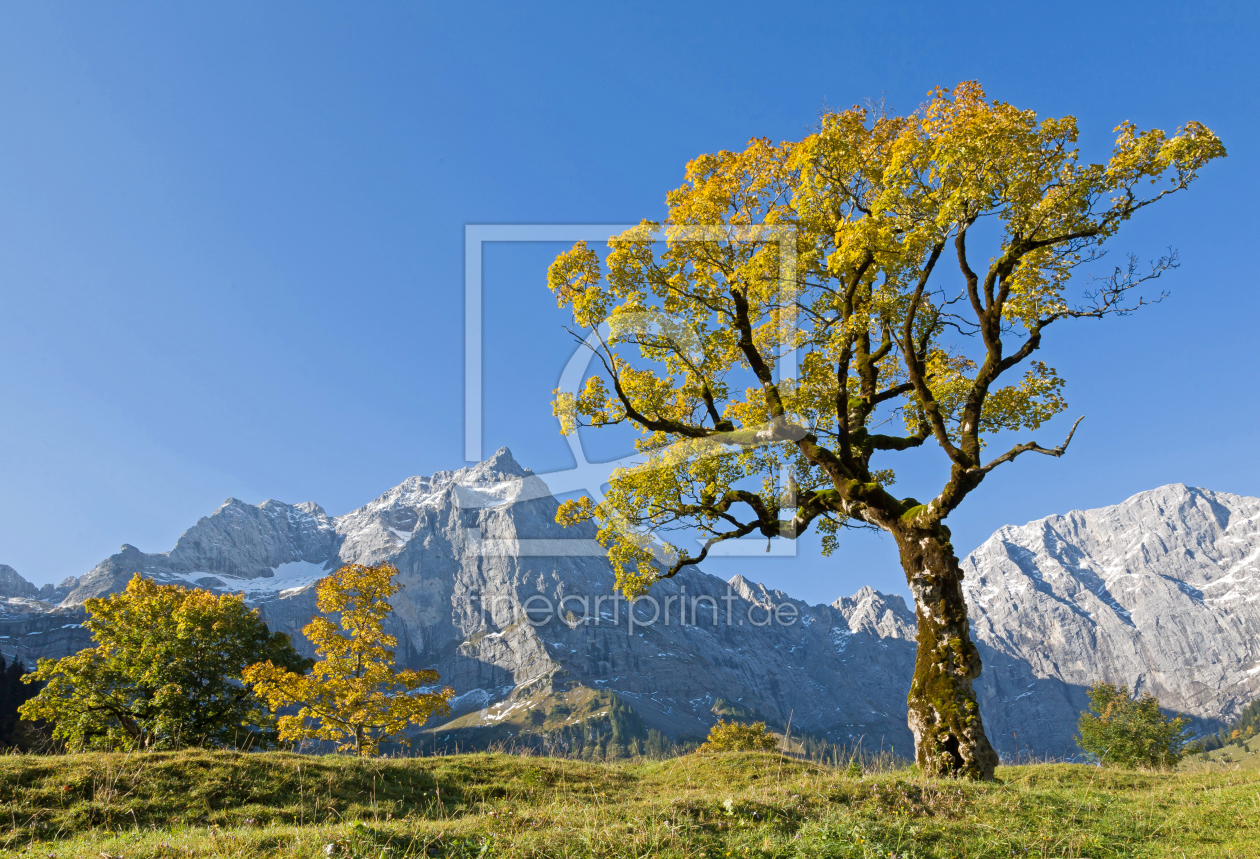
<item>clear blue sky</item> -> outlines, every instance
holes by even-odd
[[[462,466],[463,230],[466,223],[617,223],[658,216],[687,159],[759,136],[790,140],[806,133],[824,104],[841,107],[882,95],[895,110],[912,110],[933,86],[979,78],[992,96],[1047,114],[1076,114],[1087,155],[1101,159],[1120,120],[1169,128],[1197,118],[1219,132],[1230,152],[1190,192],[1137,219],[1111,246],[1150,257],[1175,244],[1184,264],[1166,283],[1173,296],[1147,313],[1052,333],[1044,355],[1068,380],[1069,411],[1038,438],[1056,443],[1075,414],[1088,416],[1066,459],[1029,458],[999,471],[949,520],[962,553],[1001,525],[1112,502],[1170,481],[1259,495],[1257,340],[1257,17],[1245,3],[741,4],[599,4],[45,3],[0,6],[0,559],[38,583],[82,573],[126,542],[159,552],[226,498],[316,500],[334,515],[356,507],[408,476]],[[570,347],[543,277],[559,246],[495,246],[486,255],[486,451],[508,444],[521,462],[541,471],[570,464],[547,403]],[[798,558],[711,566],[723,576],[737,570],[806,599],[827,601],[866,585],[905,592],[891,543],[863,535],[827,561],[807,539]],[[926,459],[906,471],[905,493],[925,493],[936,472]]]

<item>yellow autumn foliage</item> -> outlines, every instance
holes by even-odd
[[[594,517],[625,595],[639,596],[656,580],[702,558],[715,543],[748,535],[796,537],[812,526],[822,531],[828,552],[843,526],[935,528],[993,468],[1031,450],[1061,456],[1062,450],[1027,442],[986,460],[986,446],[1000,433],[1035,431],[1066,408],[1065,382],[1048,362],[1033,359],[1048,328],[1064,320],[1123,314],[1143,305],[1139,286],[1176,266],[1175,255],[1160,258],[1146,274],[1132,263],[1107,270],[1077,295],[1068,288],[1082,267],[1099,262],[1104,244],[1139,210],[1189,186],[1207,163],[1226,154],[1220,140],[1201,123],[1189,122],[1173,134],[1121,122],[1110,158],[1098,164],[1081,160],[1075,117],[1049,117],[988,98],[978,83],[967,82],[932,91],[922,108],[901,117],[862,107],[824,114],[816,131],[796,142],[752,138],[743,150],[701,155],[687,165],[684,184],[667,194],[668,216],[613,236],[604,255],[583,242],[558,256],[548,273],[548,286],[598,352],[594,374],[575,392],[556,391],[554,410],[566,435],[585,427],[630,424],[643,461],[615,472],[601,504],[563,509],[566,523]],[[895,469],[873,461],[930,442],[942,448],[950,476],[941,490],[926,503],[892,496]],[[669,540],[674,531],[707,541],[698,555]]]
[[[746,724],[720,719],[711,729],[704,744],[699,749],[703,752],[744,751],[774,751],[778,746],[778,738],[768,731],[765,722]]]
[[[298,674],[268,662],[251,665],[242,676],[274,711],[297,706],[299,712],[278,717],[280,739],[288,741],[314,740],[335,742],[339,751],[353,750],[356,755],[375,755],[385,741],[407,743],[403,731],[410,725],[423,725],[432,715],[448,713],[452,689],[431,690],[440,678],[436,671],[395,668],[396,637],[384,633],[384,621],[393,609],[387,600],[403,586],[393,580],[398,571],[391,565],[366,566],[351,563],[317,583],[317,606],[324,615],[314,617],[302,630],[320,658],[307,674]]]

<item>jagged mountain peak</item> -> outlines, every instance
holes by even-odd
[[[522,466],[516,461],[508,447],[502,446],[490,458],[466,469],[469,473],[494,477],[520,478],[532,475],[532,470]]]
[[[435,484],[481,485],[522,479],[533,475],[533,471],[520,465],[507,447],[500,447],[494,454],[484,461],[453,471],[436,471],[430,479]]]
[[[448,494],[456,487],[475,489],[502,487],[507,489],[534,475],[533,471],[518,464],[507,447],[502,447],[487,460],[461,469],[436,471],[430,476],[417,475],[409,477],[364,505],[336,519],[340,520],[388,509],[403,508],[436,507],[449,503]]]
[[[733,592],[744,600],[760,605],[777,604],[790,599],[783,591],[769,588],[763,583],[752,581],[741,574],[737,574],[727,581]]]
[[[1140,521],[1146,527],[1171,533],[1196,531],[1205,528],[1214,531],[1227,530],[1232,524],[1247,527],[1260,509],[1260,499],[1220,492],[1179,483],[1172,483],[1137,493],[1117,504],[1050,515],[1021,525],[1008,525],[998,529],[986,542],[1001,541],[1010,535],[1078,528],[1083,524],[1105,522],[1116,528]]]
[[[886,601],[889,597],[869,586],[864,586],[850,597],[840,597],[832,603],[833,607],[841,610],[850,609],[860,604],[882,599]]]
[[[1018,571],[1039,581],[1060,576],[1098,580],[1091,588],[1096,591],[1158,566],[1160,579],[1179,581],[1200,589],[1220,583],[1242,585],[1254,580],[1256,594],[1260,596],[1260,574],[1256,568],[1260,514],[1260,499],[1172,483],[1133,495],[1119,504],[1049,516],[1021,525],[1008,525],[998,530],[971,554],[973,559],[1002,559],[1003,563],[981,565],[988,569]],[[981,603],[986,602],[985,583],[980,576],[964,577],[964,587]],[[1237,588],[1229,587],[1226,592],[1238,594]],[[1221,593],[1199,595],[1221,598]]]
[[[869,632],[885,638],[898,638],[910,640],[915,639],[916,618],[900,595],[882,593],[866,585],[850,597],[841,597],[830,605],[844,617],[851,632]]]
[[[339,517],[330,517],[321,506],[311,501],[295,504],[269,499],[255,506],[232,496],[182,534],[169,552],[147,553],[129,544],[63,591],[68,605],[120,589],[135,572],[159,579],[192,582],[268,579],[287,564],[377,563],[397,559],[419,528],[454,527],[456,531],[479,527],[477,508],[504,508],[518,501],[541,499],[554,504],[544,484],[529,469],[521,467],[505,447],[485,461],[459,470],[410,477],[361,507]],[[461,517],[459,510],[473,508],[473,518]]]
[[[907,606],[903,598],[896,594],[886,594],[869,586],[864,586],[850,597],[840,597],[831,604],[832,607],[847,614],[856,611],[873,611],[880,612],[888,610],[913,620],[913,613]]]
[[[318,504],[314,502],[300,502],[292,506],[294,509],[316,518],[328,518],[325,510]]]
[[[78,582],[77,578],[67,577],[57,586],[46,584],[38,587],[24,578],[12,566],[0,564],[0,614],[7,615],[46,611],[55,603],[63,599]]]
[[[37,598],[39,594],[39,589],[19,574],[13,567],[0,563],[0,597],[27,598]]]

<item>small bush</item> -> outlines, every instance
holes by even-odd
[[[1132,696],[1126,686],[1098,682],[1090,689],[1091,711],[1082,712],[1078,725],[1078,746],[1098,763],[1135,768],[1139,766],[1168,767],[1176,765],[1184,755],[1189,736],[1188,718],[1165,718],[1154,695],[1145,692],[1139,699]]]
[[[743,724],[720,719],[709,732],[706,742],[701,746],[700,751],[771,751],[777,748],[778,740],[774,735],[767,731],[765,722],[758,722],[751,724]]]

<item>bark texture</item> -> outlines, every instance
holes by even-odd
[[[972,640],[962,585],[963,573],[949,539],[937,530],[907,529],[896,534],[903,566],[915,601],[918,627],[916,665],[908,700],[908,724],[915,738],[917,763],[925,773],[935,776],[957,776],[991,781],[998,759],[985,733],[973,685],[981,670],[980,656]]]

